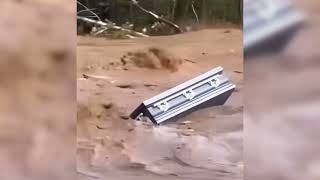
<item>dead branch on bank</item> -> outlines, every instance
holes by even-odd
[[[118,30],[123,31],[136,36],[141,37],[149,37],[148,35],[135,31],[121,27],[116,25],[111,21],[107,19],[105,20],[108,22],[103,22],[97,14],[93,12],[93,11],[83,4],[81,2],[77,1],[78,4],[82,6],[85,10],[83,10],[76,13],[78,14],[82,12],[89,12],[94,16],[92,17],[96,17],[98,20],[91,19],[87,17],[79,16],[77,16],[77,19],[80,20],[85,21],[85,22],[101,26],[104,28],[94,34],[97,35],[109,29]]]
[[[172,22],[168,20],[163,18],[156,14],[151,11],[147,10],[140,5],[137,0],[131,0],[131,1],[133,4],[134,5],[144,12],[150,15],[154,18],[160,22],[162,22],[170,26],[175,29],[176,33],[183,33],[183,30],[176,24],[175,24]]]
[[[78,16],[77,19],[80,20],[90,23],[104,27],[108,29],[111,29],[123,31],[136,36],[143,37],[149,37],[148,35],[135,31],[127,29],[124,28],[113,24],[95,20],[84,17]]]
[[[78,4],[80,5],[84,8],[86,9],[81,11],[84,12],[89,12],[100,21],[101,21],[100,17],[90,9],[86,6],[80,2],[78,0],[77,3]],[[82,12],[80,11],[78,12],[76,13],[78,14]]]

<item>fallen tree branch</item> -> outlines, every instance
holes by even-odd
[[[159,16],[151,11],[147,10],[140,5],[137,1],[138,0],[131,0],[131,1],[133,4],[134,5],[144,12],[148,14],[160,22],[162,22],[174,28],[177,34],[178,33],[183,33],[183,30],[176,24],[175,24],[172,22]]]
[[[102,21],[99,21],[91,19],[85,17],[77,16],[77,19],[90,23],[105,27],[111,29],[119,30],[130,33],[131,34],[141,37],[149,37],[148,35],[135,31],[118,26],[111,23],[107,23]]]
[[[189,59],[183,59],[186,61],[192,63],[196,63],[196,62]]]
[[[78,1],[77,0],[77,4],[81,5],[84,9],[85,7],[85,10],[89,12],[95,16],[99,21],[101,21],[100,17],[86,6],[80,2]]]
[[[81,10],[77,12],[78,16],[80,13],[86,12],[90,12],[91,13],[95,10],[97,9],[83,9],[85,10]]]
[[[92,75],[86,74],[82,74],[83,78],[87,79],[91,78],[94,79],[101,79],[108,80],[112,78],[107,76]]]
[[[100,30],[92,34],[95,36],[96,36],[108,30],[110,28],[105,27]]]

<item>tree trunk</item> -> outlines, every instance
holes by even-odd
[[[177,5],[177,0],[173,0],[173,4],[171,16],[172,21],[175,21],[175,13]]]
[[[201,23],[206,24],[207,24],[207,9],[208,3],[207,5],[207,0],[202,0],[201,9]]]
[[[188,17],[189,11],[191,4],[191,0],[183,0],[185,4],[184,8],[183,19],[187,19]]]

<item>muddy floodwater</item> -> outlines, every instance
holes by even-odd
[[[253,180],[257,179],[264,180],[276,179],[287,180],[316,180],[320,179],[320,147],[318,138],[320,125],[320,87],[318,79],[320,76],[320,54],[318,48],[320,44],[319,31],[320,33],[320,2],[315,0],[304,1],[296,0],[297,9],[306,15],[306,24],[295,36],[281,54],[270,54],[262,57],[256,57],[247,63],[245,63],[245,110],[244,121],[245,133],[244,154],[245,174],[247,179]]]
[[[78,179],[108,179],[129,180],[140,179],[171,180],[175,179],[206,180],[219,179],[223,180],[242,179],[243,169],[242,145],[243,141],[243,76],[242,31],[235,28],[221,28],[197,31],[173,36],[142,38],[123,40],[109,40],[104,38],[78,37],[77,56],[77,84],[78,120],[77,151]],[[211,107],[197,111],[175,122],[170,122],[160,126],[155,126],[149,121],[133,121],[128,116],[141,102],[183,82],[218,66],[222,66],[226,74],[237,87],[224,106]]]

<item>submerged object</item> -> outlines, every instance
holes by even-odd
[[[244,48],[245,52],[252,51],[257,51],[261,50],[265,51],[270,48],[274,51],[278,51],[282,49],[293,36],[296,31],[300,28],[304,21],[303,15],[295,9],[294,5],[292,4],[290,0],[283,0],[279,1],[271,0],[246,0],[244,6]]]
[[[235,85],[231,83],[227,77],[223,73],[223,67],[218,67],[179,85],[147,100],[142,102],[131,114],[130,117],[133,119],[138,119],[142,117],[148,117],[153,123],[158,125],[168,120],[178,119],[200,108],[209,107],[207,106],[223,105],[235,89]]]

